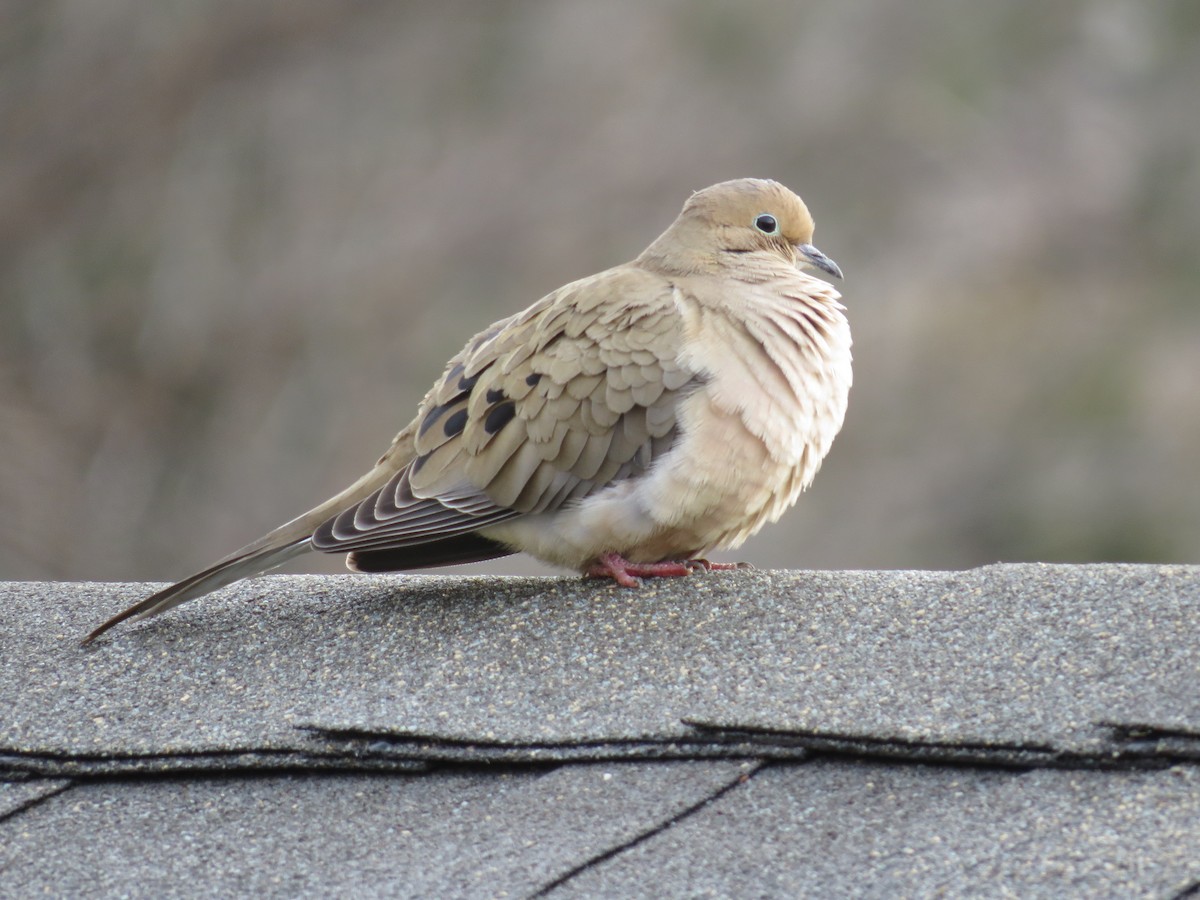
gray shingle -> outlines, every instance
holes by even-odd
[[[804,746],[927,758],[989,759],[1022,764],[1113,760],[1114,755],[1189,757],[1200,747],[1200,666],[1190,649],[1200,644],[1200,569],[1147,566],[996,566],[969,572],[726,573],[653,583],[637,592],[570,579],[270,578],[246,584],[227,598],[195,604],[83,650],[75,642],[88,626],[147,587],[5,585],[0,600],[21,627],[8,640],[12,662],[0,683],[0,701],[16,712],[0,727],[0,748],[14,768],[69,774],[83,767],[248,765],[273,753],[278,765],[335,764],[348,753],[380,765],[403,759],[533,759],[726,753],[743,756],[752,740],[766,757],[794,754]]]
[[[444,772],[412,778],[357,775],[279,776],[99,783],[77,786],[25,813],[18,822],[0,823],[0,871],[5,895],[108,896],[390,896],[401,897],[526,896],[584,862],[652,830],[743,775],[747,763],[715,762],[578,764],[552,770]]]
[[[717,573],[627,591],[574,579],[268,578],[120,632],[91,649],[76,643],[92,624],[149,589],[141,585],[1,585],[0,772],[29,781],[0,783],[0,867],[5,887],[64,894],[374,893],[473,896],[537,892],[645,896],[845,895],[1166,896],[1200,889],[1200,797],[1195,764],[1200,757],[1200,567],[1021,565],[961,572]]]
[[[1194,766],[1152,772],[1034,771],[1023,773],[942,767],[819,762],[768,767],[681,823],[580,874],[549,896],[776,897],[790,896],[921,897],[1171,897],[1200,881],[1200,784]]]

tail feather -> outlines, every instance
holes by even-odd
[[[156,615],[187,601],[219,589],[239,580],[266,572],[309,549],[309,538],[304,536],[283,545],[252,549],[254,545],[192,576],[161,590],[117,614],[93,630],[82,642],[85,646],[114,626],[129,619],[136,620]]]
[[[310,549],[313,530],[331,516],[369,496],[410,460],[412,454],[409,448],[414,425],[410,424],[398,436],[376,466],[343,491],[306,513],[288,522],[202,571],[164,589],[122,611],[92,631],[81,643],[88,644],[117,624],[130,619],[144,619],[248,577],[263,573]]]

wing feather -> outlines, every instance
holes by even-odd
[[[640,475],[673,444],[678,435],[677,405],[700,381],[679,361],[682,332],[669,281],[634,267],[621,267],[566,287],[477,336],[452,361],[423,401],[413,429],[414,458],[375,493],[320,525],[312,535],[315,549],[374,553],[455,538],[522,514],[562,508],[619,480]]]

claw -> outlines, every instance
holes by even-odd
[[[751,564],[743,562],[725,563],[713,562],[703,558],[696,558],[685,561],[686,563],[706,571],[728,571],[754,568]]]

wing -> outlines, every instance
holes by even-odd
[[[453,539],[514,517],[559,509],[618,481],[642,474],[673,445],[678,433],[677,405],[700,382],[680,361],[681,326],[671,283],[635,267],[620,267],[564,287],[528,309],[480,334],[450,362],[445,373],[423,401],[415,425],[415,456],[376,492],[315,528],[312,546],[327,552],[377,552]]]

